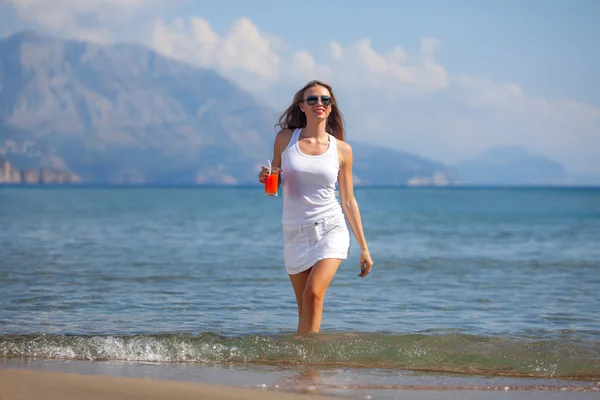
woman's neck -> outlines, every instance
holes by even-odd
[[[313,124],[309,123],[304,127],[301,133],[302,137],[326,138],[329,135],[326,130],[327,121],[323,120]]]

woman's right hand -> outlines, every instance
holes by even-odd
[[[268,175],[268,168],[264,166],[262,166],[262,168],[258,175],[259,179],[259,182],[263,184],[265,183],[266,176]]]

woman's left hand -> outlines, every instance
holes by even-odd
[[[367,275],[368,275],[372,268],[373,264],[369,250],[365,249],[361,251],[360,258],[360,267],[361,271],[358,275],[359,277],[363,277]]]

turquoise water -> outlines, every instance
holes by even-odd
[[[86,360],[99,363],[122,362],[182,363],[192,365],[233,365],[256,368],[358,368],[373,371],[417,371],[591,381],[600,377],[600,189],[505,188],[356,188],[366,235],[375,264],[368,278],[358,278],[358,249],[353,238],[350,258],[342,264],[327,294],[321,335],[295,339],[296,305],[291,285],[282,265],[280,221],[282,198],[267,198],[258,188],[4,188],[0,190],[0,359],[9,360]]]

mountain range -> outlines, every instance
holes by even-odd
[[[597,177],[570,173],[560,163],[545,156],[516,146],[498,146],[489,149],[479,156],[461,161],[454,165],[456,173],[460,178],[462,184],[473,185],[539,185],[599,185],[600,181]]]
[[[476,157],[458,162],[455,167],[463,183],[476,185],[485,184],[491,181],[499,185],[515,184],[522,185],[532,184],[537,185],[543,185],[567,181],[569,177],[567,172],[561,164],[542,155],[535,154],[514,146],[499,146],[491,149]]]
[[[193,66],[164,56],[138,44],[100,45],[88,42],[62,39],[43,35],[33,31],[23,31],[0,40],[0,157],[10,161],[15,168],[69,171],[77,175],[83,183],[137,184],[256,184],[258,170],[271,156],[276,122],[280,114],[213,70]],[[413,154],[350,140],[354,151],[354,172],[356,185],[449,185],[471,180],[476,183],[512,183],[509,175],[492,178],[498,172],[493,165],[481,170],[481,159],[467,161],[451,166]],[[542,175],[545,182],[563,178],[566,173],[557,163],[539,164],[538,159],[533,166],[521,161],[519,168],[529,169],[532,175],[526,182],[537,182]],[[518,176],[526,176],[521,169]]]

